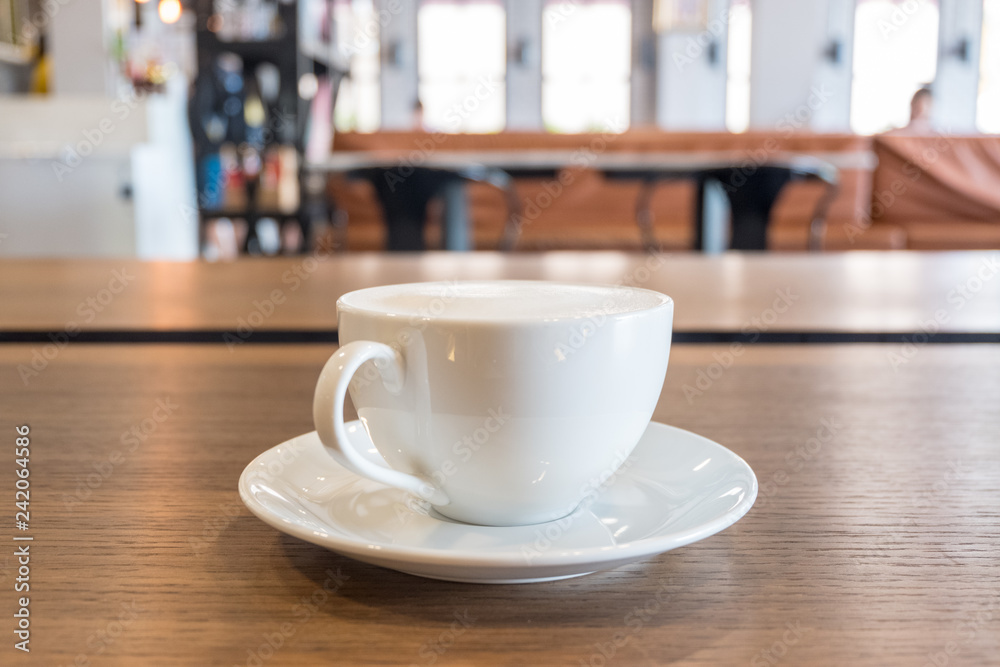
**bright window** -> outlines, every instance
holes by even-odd
[[[335,41],[340,59],[347,64],[350,74],[341,81],[334,113],[336,129],[343,131],[374,132],[380,126],[379,57],[379,20],[372,0],[334,0]]]
[[[939,20],[937,0],[858,0],[855,15],[854,59],[851,110],[851,128],[859,134],[872,134],[903,126],[909,122],[910,100],[915,91],[933,81],[936,73]]]
[[[1000,133],[1000,0],[984,0],[980,69],[980,81],[977,114],[977,124],[980,131],[986,133]]]
[[[623,130],[628,128],[631,61],[631,9],[628,0],[578,1],[572,2],[548,2],[543,10],[542,71],[542,112],[544,125],[550,131],[568,133],[591,131]]]
[[[726,99],[726,127],[731,132],[745,132],[749,124],[751,48],[751,9],[749,0],[732,0],[729,17],[727,49],[728,53]]]
[[[506,16],[501,0],[458,1],[424,0],[418,12],[418,50],[419,96],[423,109],[423,125],[430,130],[449,132],[489,133],[501,131],[505,126]]]

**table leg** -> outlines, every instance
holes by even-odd
[[[728,197],[721,183],[712,178],[704,179],[701,191],[701,216],[699,221],[701,228],[701,250],[707,254],[718,254],[726,251],[729,244],[729,231],[730,209]]]
[[[442,193],[444,204],[444,246],[446,250],[461,251],[471,250],[470,235],[470,223],[468,211],[467,193],[464,180],[450,179],[443,186]]]
[[[654,218],[651,206],[651,201],[658,182],[654,179],[648,179],[643,181],[636,204],[635,219],[640,232],[641,240],[644,250],[648,252],[660,252],[662,248],[656,238],[654,227]]]

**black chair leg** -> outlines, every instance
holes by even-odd
[[[773,207],[782,189],[793,177],[788,169],[760,167],[738,186],[724,185],[732,209],[732,230],[730,247],[735,250],[753,250],[762,251],[767,249],[767,229]]]

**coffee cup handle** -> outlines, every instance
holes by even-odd
[[[435,505],[447,505],[449,500],[443,491],[426,479],[377,464],[367,458],[352,445],[344,425],[344,404],[349,384],[355,374],[364,363],[372,361],[379,372],[384,386],[392,395],[401,392],[405,378],[405,361],[400,353],[387,345],[370,341],[354,341],[339,348],[326,363],[319,377],[314,396],[313,411],[314,423],[320,439],[330,454],[344,467],[363,477],[413,493]]]

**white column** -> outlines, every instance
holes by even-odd
[[[381,74],[380,79],[381,107],[381,128],[387,130],[412,130],[414,115],[414,104],[418,97],[417,36],[417,15],[419,4],[416,0],[377,0],[376,6],[389,20],[381,21],[380,40]]]
[[[654,0],[632,0],[632,43],[630,99],[630,127],[654,126],[656,119],[656,35],[653,29],[653,10]]]
[[[828,99],[825,103],[810,109],[809,129],[820,132],[850,132],[850,119],[853,65],[853,55],[855,0],[826,0],[826,24],[820,45],[820,55],[816,72],[816,85]]]
[[[940,13],[938,63],[936,76],[933,86],[934,103],[933,112],[935,124],[947,132],[960,133],[975,133],[977,101],[979,82],[980,47],[982,32],[982,0],[940,0]]]
[[[656,120],[660,127],[672,130],[725,130],[725,109],[727,70],[727,49],[729,6],[729,0],[709,0],[708,22],[703,30],[674,30],[659,34],[657,47],[656,92]]]
[[[110,76],[109,58],[106,48],[104,2],[90,0],[86,1],[44,3],[50,8],[44,12],[49,18],[48,28],[52,73],[51,87],[54,94],[91,94],[114,95],[113,83]]]
[[[846,131],[849,127],[853,32],[853,2],[849,0],[818,0],[807,2],[799,0],[752,0],[752,17],[750,128],[764,130],[793,130],[808,129],[830,131]]]
[[[506,130],[538,131],[543,129],[541,105],[542,76],[541,57],[543,0],[506,0],[507,69],[506,76]]]

